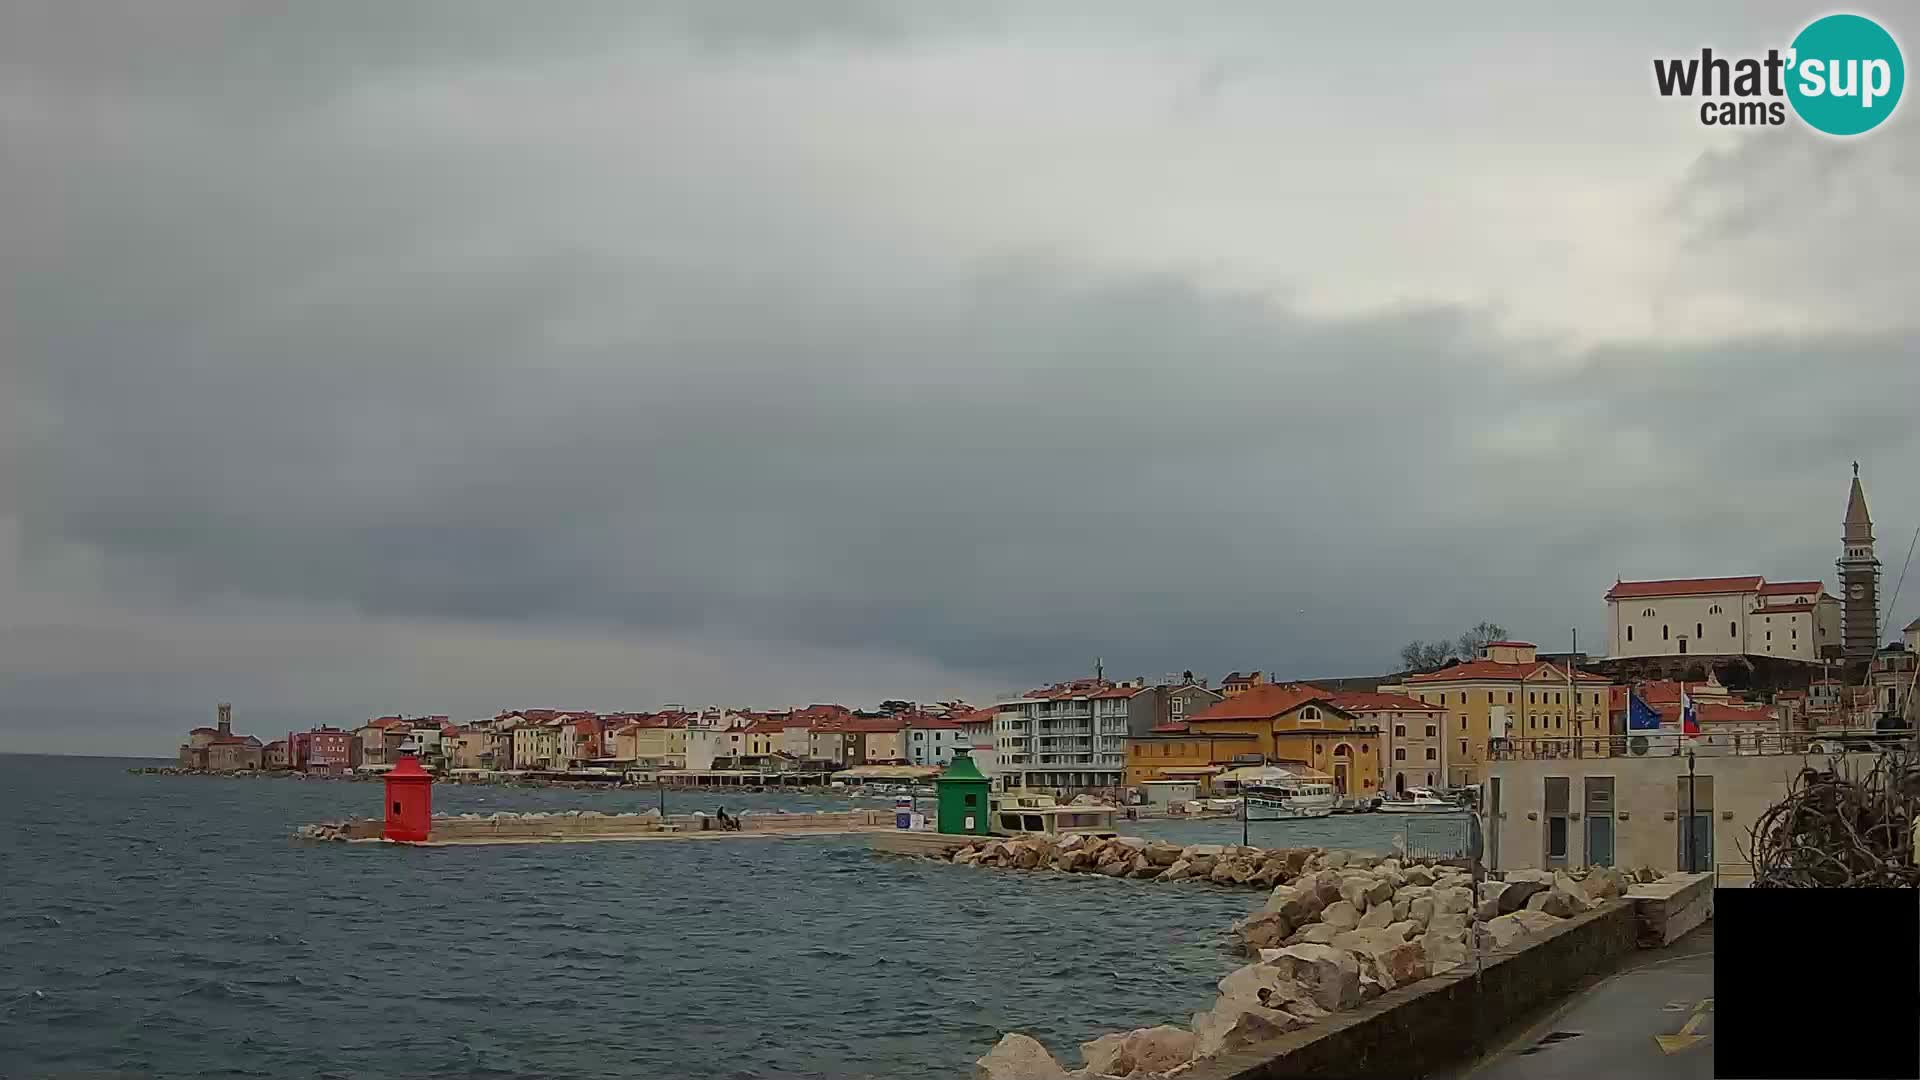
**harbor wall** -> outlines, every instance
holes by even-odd
[[[1591,976],[1609,971],[1635,950],[1641,927],[1634,902],[1616,899],[1595,910],[1568,919],[1564,925],[1490,953],[1482,973],[1477,975],[1470,964],[1389,992],[1351,1012],[1336,1014],[1308,1027],[1246,1049],[1201,1062],[1183,1076],[1188,1080],[1277,1080],[1308,1077],[1397,1078],[1422,1075],[1455,1066],[1490,1049],[1501,1034]]]
[[[554,839],[558,840],[660,834],[682,835],[719,829],[718,818],[676,814],[663,819],[656,813],[611,815],[588,811],[575,813],[509,814],[482,816],[445,816],[432,818],[429,842]],[[892,827],[896,821],[891,809],[858,809],[812,813],[749,814],[739,817],[743,834],[785,835],[794,833],[860,831]],[[384,823],[378,819],[357,819],[343,824],[340,838],[352,840],[380,839]]]

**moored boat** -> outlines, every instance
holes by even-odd
[[[1467,809],[1463,804],[1444,798],[1430,788],[1417,787],[1408,789],[1404,798],[1385,798],[1380,802],[1378,811],[1382,813],[1417,814],[1458,813]]]

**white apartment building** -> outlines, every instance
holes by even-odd
[[[1757,576],[1618,582],[1607,592],[1609,655],[1615,658],[1664,657],[1696,654],[1763,656],[1814,662],[1841,645],[1841,605],[1818,581],[1768,582]]]
[[[1097,678],[1059,684],[998,705],[994,725],[995,756],[1007,786],[1072,791],[1118,788],[1123,780],[1131,703],[1139,687],[1118,687]]]

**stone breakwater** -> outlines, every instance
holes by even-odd
[[[1476,939],[1482,949],[1521,945],[1572,917],[1622,895],[1633,881],[1658,876],[1645,870],[1630,874],[1601,867],[1580,874],[1516,871],[1476,884],[1469,872],[1445,865],[1361,856],[1341,851],[1307,851],[1297,871],[1273,885],[1263,909],[1233,927],[1241,948],[1256,959],[1221,978],[1213,1007],[1193,1015],[1190,1026],[1165,1025],[1109,1034],[1081,1045],[1083,1066],[1069,1073],[1038,1041],[1019,1033],[1008,1034],[976,1063],[975,1080],[1051,1080],[1174,1076],[1202,1061],[1278,1037],[1359,1005],[1387,992],[1451,970],[1471,960]],[[1270,860],[1261,857],[1258,873],[1265,873]]]
[[[1167,882],[1194,880],[1218,884],[1267,888],[1298,876],[1322,850],[1315,848],[1268,849],[1211,844],[1180,845],[1134,837],[1103,838],[1082,834],[1069,834],[1059,837],[1032,835],[982,841],[961,846],[948,857],[955,864],[1029,870],[1053,870]]]
[[[558,812],[547,812],[435,815],[430,824],[428,844],[518,843],[605,840],[667,839],[699,835],[705,837],[741,837],[875,832],[894,829],[894,816],[891,810],[867,809],[797,813],[773,812],[745,812],[732,820],[739,828],[723,831],[720,820],[700,813],[662,817],[657,810],[616,814],[578,809]],[[309,841],[356,841],[380,839],[384,822],[373,818],[303,825],[295,830],[294,839]]]

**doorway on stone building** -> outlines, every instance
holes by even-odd
[[[1397,773],[1395,780],[1395,790],[1397,795],[1404,795],[1406,790],[1406,779],[1404,773]]]

